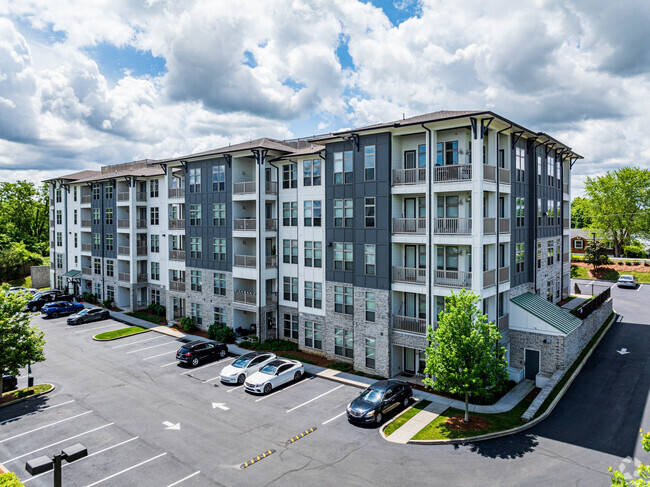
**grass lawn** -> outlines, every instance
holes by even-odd
[[[153,316],[145,313],[139,312],[130,312],[125,314],[131,316],[157,324],[159,324],[163,321],[163,317],[157,316]]]
[[[588,279],[589,277],[587,268],[582,267],[578,266],[571,266],[571,277],[574,278],[583,278]]]
[[[122,337],[127,336],[145,331],[149,329],[137,326],[133,326],[129,327],[107,332],[101,333],[95,336],[94,338],[99,340],[103,340]]]
[[[650,272],[626,271],[620,271],[609,270],[605,275],[604,279],[608,280],[617,281],[620,275],[625,275],[623,274],[632,275],[637,277],[639,283],[650,283]]]
[[[17,399],[25,398],[33,395],[45,392],[51,389],[53,387],[49,384],[39,384],[32,387],[25,388],[7,392],[3,394],[0,399],[0,404],[9,402],[13,401]]]
[[[386,426],[384,433],[388,436],[394,432],[423,409],[428,406],[432,402],[425,400],[421,400],[416,403],[413,407],[407,410],[393,421]]]

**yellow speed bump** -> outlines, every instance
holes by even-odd
[[[273,450],[271,449],[264,452],[252,459],[240,465],[240,469],[244,469],[258,462],[274,453],[277,450]]]
[[[291,444],[295,442],[309,434],[314,432],[318,428],[314,427],[310,428],[291,438],[286,442],[287,445]]]

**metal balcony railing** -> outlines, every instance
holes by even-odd
[[[147,282],[148,277],[147,273],[140,273],[138,274],[137,275],[137,281],[138,283]]]
[[[145,219],[138,219],[136,222],[136,228],[139,229],[143,229],[147,228],[147,220]]]
[[[506,314],[498,318],[498,327],[499,331],[503,331],[507,329],[509,325],[509,314]]]
[[[125,282],[130,282],[130,273],[119,272],[118,275],[118,281]]]
[[[435,285],[444,287],[465,288],[471,288],[472,276],[471,272],[451,270],[436,270],[434,281]]]
[[[278,183],[274,181],[266,181],[265,186],[266,195],[267,194],[277,194],[278,188]]]
[[[179,291],[184,292],[186,288],[186,285],[184,281],[172,280],[169,282],[170,286],[170,290],[175,291]]]
[[[90,228],[91,226],[91,220],[81,220],[81,227],[84,228]]]
[[[170,249],[169,252],[169,258],[170,260],[181,261],[185,261],[186,253],[184,250],[174,249]]]
[[[234,183],[233,188],[233,194],[252,194],[256,193],[256,181],[247,181],[245,182],[238,182]]]
[[[496,182],[496,176],[497,170],[496,166],[493,166],[484,164],[483,167],[483,179],[486,181]]]
[[[510,233],[510,220],[507,218],[500,218],[499,221],[499,233]]]
[[[83,195],[85,196],[81,196],[81,204],[83,205],[87,204],[91,204],[91,195]]]
[[[234,290],[234,301],[236,302],[255,305],[257,301],[257,296],[256,292],[239,290]]]
[[[434,169],[434,182],[468,181],[472,179],[472,165],[447,165],[445,166],[436,166]]]
[[[234,257],[234,265],[240,267],[256,267],[256,255],[239,255],[235,254]]]
[[[277,231],[278,227],[278,223],[277,219],[273,218],[266,218],[266,222],[265,223],[267,232],[268,231]]]
[[[128,246],[118,246],[118,255],[130,255],[130,247]]]
[[[277,267],[277,255],[273,254],[274,255],[267,255],[266,258],[266,267]]]
[[[130,197],[129,192],[122,192],[118,193],[118,201],[129,201]]]
[[[504,283],[509,281],[510,277],[510,271],[509,267],[510,266],[500,267],[498,275],[499,283]]]
[[[278,300],[278,293],[276,292],[267,292],[266,295],[266,302],[267,304],[272,303],[276,303]]]
[[[82,274],[85,275],[90,276],[92,275],[92,271],[91,267],[82,267]]]
[[[121,219],[119,220],[118,221],[118,228],[129,228],[130,226],[130,220],[126,219]]]
[[[256,230],[257,225],[256,224],[256,218],[238,218],[234,219],[233,230],[248,231],[252,231]]]
[[[393,185],[407,185],[425,183],[426,181],[426,168],[409,168],[407,169],[394,169],[392,172],[392,181]]]
[[[168,197],[171,198],[184,198],[185,194],[185,189],[183,188],[169,188],[168,193]]]
[[[563,193],[565,194],[569,194],[569,184],[565,183],[563,185]]]
[[[83,243],[82,242],[81,247],[82,252],[90,252],[92,249],[92,244],[88,243]]]
[[[483,221],[483,233],[486,234],[495,234],[496,232],[496,218],[484,218]]]
[[[509,184],[510,182],[510,170],[505,168],[499,168],[498,172],[499,174],[499,182],[502,184]]]
[[[467,235],[472,233],[472,218],[436,218],[434,221],[434,234],[462,234]]]
[[[392,315],[392,326],[394,330],[404,331],[413,333],[422,334],[426,334],[427,331],[426,320],[420,318],[397,315]]]
[[[147,192],[137,192],[136,197],[136,201],[145,202],[147,201]]]
[[[185,227],[185,219],[170,219],[169,222],[169,229],[172,230],[177,230],[184,229]]]
[[[570,227],[569,220],[568,218],[564,218],[563,221],[563,229],[569,229]]]
[[[50,227],[54,227],[55,225],[55,220],[52,220],[51,218],[50,223]]]
[[[139,245],[141,246],[137,246],[137,256],[147,256],[148,252],[148,247],[145,245]]]
[[[569,263],[570,260],[569,253],[564,253],[563,256],[563,263]]]
[[[426,218],[393,218],[393,233],[402,233],[425,234],[426,232]]]
[[[496,283],[496,269],[491,269],[493,270],[488,270],[483,272],[483,286],[484,288],[494,286]]]
[[[399,267],[392,267],[392,277],[394,282],[412,283],[421,284],[426,284],[426,269],[421,268]]]

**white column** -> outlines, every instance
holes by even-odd
[[[472,275],[472,290],[480,295],[483,288],[483,268],[482,264],[483,244],[483,166],[483,140],[480,135],[480,121],[477,119],[477,135],[471,132],[472,142],[471,162],[472,166]]]

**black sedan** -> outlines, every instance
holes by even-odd
[[[68,325],[76,325],[96,321],[104,320],[110,318],[110,314],[109,311],[103,308],[86,308],[75,314],[68,317],[67,322]]]
[[[176,357],[180,362],[190,364],[193,366],[197,366],[200,361],[208,359],[223,359],[228,353],[227,345],[217,342],[212,342],[200,341],[196,340],[185,344],[177,351]]]
[[[388,379],[379,381],[373,384],[364,391],[347,406],[347,416],[349,421],[357,423],[370,424],[370,423],[381,424],[385,416],[392,411],[400,406],[407,407],[412,397],[412,388],[406,382],[394,379]]]
[[[12,375],[3,375],[2,378],[2,393],[7,392],[13,390],[17,388],[17,377]]]

